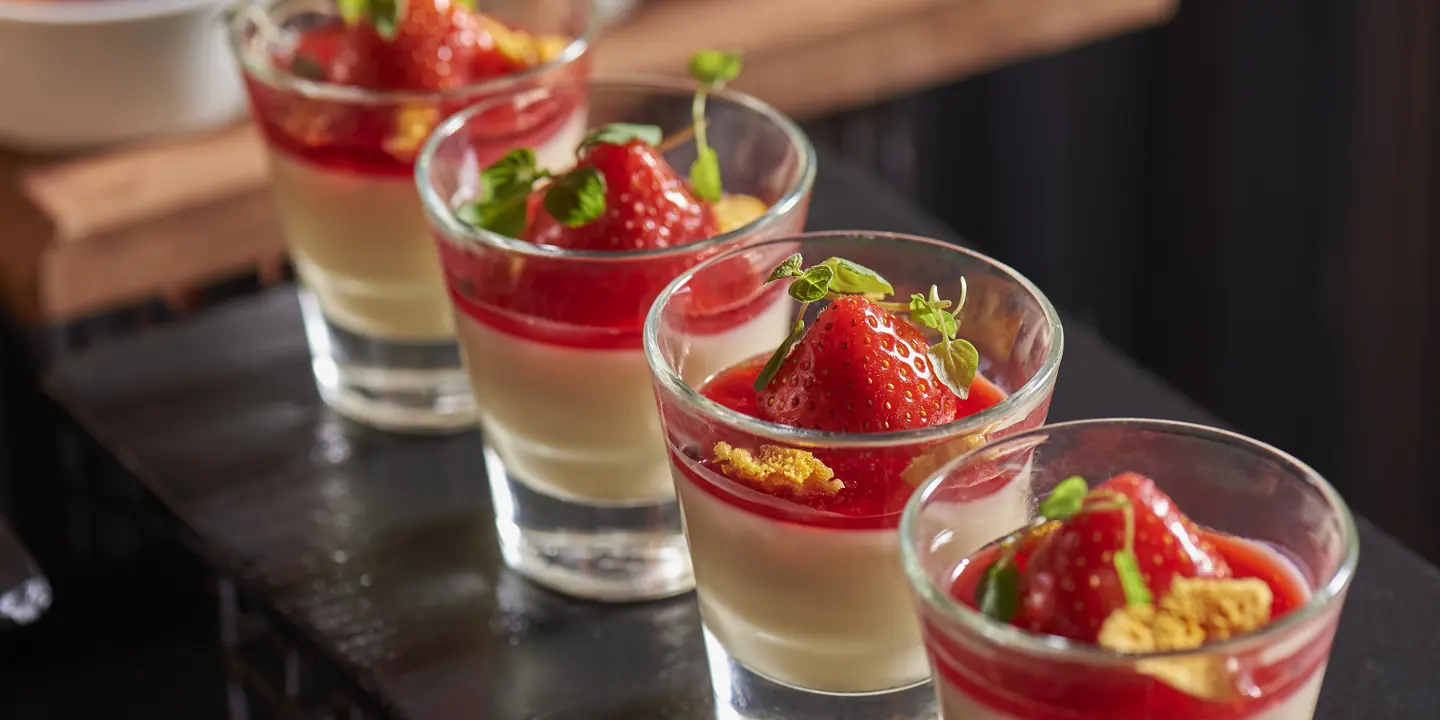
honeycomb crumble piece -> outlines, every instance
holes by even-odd
[[[798,495],[815,494],[833,494],[844,488],[844,483],[834,477],[834,471],[807,451],[771,445],[760,445],[758,455],[742,448],[736,448],[720,441],[713,449],[714,462],[725,475],[759,485],[768,490],[789,488]]]
[[[1098,640],[1101,647],[1122,653],[1146,653],[1197,649],[1208,641],[1222,640],[1259,629],[1269,623],[1273,598],[1272,589],[1263,581],[1255,578],[1231,579],[1176,578],[1167,594],[1156,604],[1130,605],[1113,611],[1101,627]],[[1140,660],[1138,666],[1141,671],[1196,697],[1218,699],[1230,697],[1234,691],[1222,656],[1202,655],[1193,657]]]
[[[556,35],[534,35],[523,30],[508,27],[503,23],[489,16],[480,15],[480,27],[487,32],[493,41],[495,48],[513,62],[528,67],[551,61],[559,57],[570,43],[569,39]]]
[[[384,150],[392,156],[404,160],[412,159],[440,119],[439,108],[427,105],[408,105],[397,109],[392,135],[384,141]]]
[[[956,438],[939,445],[927,452],[917,455],[901,473],[901,479],[908,484],[918,487],[948,462],[982,446],[986,443],[987,428],[977,433]]]
[[[721,200],[713,204],[712,210],[719,230],[723,232],[732,232],[749,224],[763,215],[768,211],[768,206],[759,199],[745,195],[725,195]]]

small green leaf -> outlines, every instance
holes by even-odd
[[[500,159],[482,172],[481,202],[488,202],[510,196],[517,192],[529,193],[534,183],[542,174],[536,167],[537,160],[533,151],[527,148],[520,148],[508,152]]]
[[[978,351],[969,341],[962,339],[955,339],[942,342],[931,347],[928,353],[936,372],[937,379],[945,385],[961,399],[966,399],[977,371],[979,358]]]
[[[729,53],[712,50],[702,50],[692,56],[689,63],[689,71],[691,76],[700,83],[711,85],[727,82],[738,76],[742,67],[742,56],[737,53]]]
[[[369,19],[377,34],[385,40],[392,40],[397,36],[400,20],[404,17],[406,0],[370,0],[368,10]]]
[[[944,311],[949,303],[938,299],[936,289],[932,286],[931,293],[933,298],[929,299],[919,294],[912,294],[909,309],[909,316],[911,320],[923,326],[939,331],[943,339],[948,340],[954,337],[959,328],[955,317]]]
[[[1089,491],[1087,483],[1082,477],[1074,476],[1066,479],[1057,485],[1055,489],[1039,504],[1038,513],[1047,520],[1065,520],[1079,513],[1084,504],[1085,499]]]
[[[360,20],[366,16],[369,4],[369,0],[336,0],[336,4],[338,12],[344,22],[348,25],[352,25],[357,24]]]
[[[835,292],[877,294],[888,295],[894,292],[893,286],[875,271],[843,258],[831,257],[821,264],[832,268],[834,275],[829,288]]]
[[[833,278],[833,271],[828,266],[820,265],[806,270],[792,282],[789,288],[789,295],[796,300],[805,303],[814,302],[825,298],[830,284]]]
[[[710,202],[717,202],[721,199],[723,192],[719,162],[717,153],[713,148],[703,147],[698,150],[697,157],[690,169],[689,177],[692,188],[697,195]]]
[[[463,7],[471,11],[475,11],[478,9],[477,4],[477,0],[454,0],[455,4]]]
[[[509,237],[518,237],[524,230],[527,220],[526,203],[522,200],[508,199],[491,202],[479,202],[463,205],[455,211],[456,218],[474,227],[485,229],[495,233]]]
[[[606,186],[604,176],[596,168],[579,168],[555,179],[544,198],[544,207],[554,218],[571,228],[580,227],[600,217],[606,211]]]
[[[791,348],[804,335],[804,327],[803,318],[805,309],[803,305],[796,317],[791,332],[769,359],[758,375],[753,385],[753,389],[757,392],[763,391],[781,367]]]
[[[306,56],[296,55],[290,63],[290,71],[294,76],[308,80],[323,81],[326,76],[325,68],[317,61]]]
[[[582,150],[597,144],[624,144],[637,139],[649,145],[656,146],[663,140],[663,132],[659,126],[622,123],[613,123],[599,127],[586,136],[580,147]]]
[[[803,260],[801,253],[797,253],[790,256],[772,271],[766,280],[766,284],[783,278],[798,276],[802,274],[801,267]]]
[[[1124,549],[1114,553],[1113,561],[1127,604],[1133,605],[1140,604],[1148,604],[1153,602],[1153,596],[1144,581],[1143,576],[1139,568],[1137,559],[1132,550]]]
[[[1018,608],[1020,599],[1018,567],[1011,557],[1006,556],[997,560],[986,569],[976,590],[976,604],[983,614],[1001,622],[1009,623]]]

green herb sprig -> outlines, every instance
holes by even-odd
[[[710,202],[718,202],[723,195],[722,177],[717,153],[708,143],[706,131],[706,103],[708,94],[722,89],[726,83],[736,78],[742,70],[742,58],[740,54],[705,49],[693,55],[689,63],[689,74],[702,85],[692,101],[692,124],[697,150],[697,156],[689,171],[691,187],[697,195]]]
[[[524,230],[527,219],[527,200],[538,181],[551,180],[542,202],[546,211],[568,227],[580,227],[605,213],[605,180],[603,174],[593,168],[578,168],[558,176],[537,166],[535,153],[529,149],[514,149],[481,173],[481,194],[476,201],[461,206],[456,212],[456,217],[465,223],[510,237],[518,237]]]

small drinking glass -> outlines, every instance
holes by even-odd
[[[473,428],[474,404],[457,349],[453,322],[435,251],[414,186],[413,168],[420,145],[441,119],[484,98],[589,75],[588,49],[594,25],[591,0],[482,0],[479,5],[493,37],[511,27],[554,39],[544,63],[446,91],[381,91],[308,79],[315,71],[300,42],[305,33],[322,33],[344,21],[334,0],[248,0],[231,10],[229,36],[244,73],[253,115],[265,141],[281,224],[300,282],[299,295],[319,393],[326,403],[350,418],[384,429],[402,431],[446,431]],[[575,106],[558,123],[536,124],[523,114],[505,118],[505,133],[495,128],[494,144],[473,146],[481,163],[497,159],[517,143],[568,151],[584,131],[584,107]],[[348,52],[343,45],[333,43],[316,51]]]
[[[718,712],[721,718],[916,718],[933,716],[934,697],[927,685],[929,671],[898,555],[900,514],[911,489],[948,460],[995,438],[1040,425],[1045,419],[1063,351],[1060,318],[1043,294],[1014,270],[971,250],[930,239],[880,233],[816,233],[775,240],[713,258],[682,275],[657,300],[646,323],[645,348],[652,369],[670,461],[692,555]],[[795,252],[812,262],[837,256],[875,270],[893,285],[896,298],[968,282],[960,333],[980,351],[980,375],[998,390],[995,404],[947,424],[910,430],[866,433],[816,431],[770,423],[723,406],[699,391],[727,362],[716,362],[716,325],[750,317],[758,340],[722,359],[730,362],[773,353],[801,306],[786,295],[785,283],[765,281],[770,271]],[[719,473],[705,459],[721,442],[753,452],[769,445],[895,469],[885,491],[893,495],[881,514],[859,516],[821,510],[759,491]],[[1015,487],[984,487],[972,493],[966,524],[956,537],[976,548],[1025,519],[1027,497]],[[848,482],[882,482],[876,477],[839,478]],[[812,306],[804,319],[813,328],[818,310]]]
[[[945,466],[912,497],[902,522],[904,568],[912,584],[943,713],[946,718],[1017,718],[1027,720],[1125,718],[1167,720],[1250,718],[1302,720],[1313,716],[1338,618],[1358,560],[1358,542],[1353,517],[1334,489],[1312,469],[1280,450],[1236,434],[1203,426],[1155,420],[1116,419],[1063,423],[1023,433],[986,446]],[[1298,607],[1257,631],[1189,650],[1141,655],[1123,654],[1053,636],[1031,634],[988,617],[955,596],[975,590],[966,582],[995,550],[993,544],[978,553],[969,538],[961,538],[967,492],[978,485],[1005,483],[1031,498],[1044,498],[1062,481],[1076,475],[1097,483],[1125,471],[1147,476],[1202,528],[1240,539],[1293,576],[1308,595]],[[1184,691],[1160,679],[1173,667],[1209,668],[1219,673],[1219,684],[1202,692]]]
[[[456,218],[456,208],[477,196],[486,147],[514,140],[494,133],[515,113],[543,119],[565,107],[586,106],[589,127],[623,123],[659,126],[665,136],[682,140],[660,143],[670,167],[686,169],[696,156],[695,143],[686,139],[697,85],[681,80],[592,80],[515,93],[478,104],[444,122],[423,150],[415,175],[434,230],[478,409],[501,549],[508,564],[536,581],[571,595],[611,601],[641,600],[678,594],[693,589],[693,577],[678,515],[641,340],[645,314],[660,291],[679,274],[710,256],[802,229],[815,173],[815,156],[808,139],[792,121],[761,101],[733,91],[711,92],[706,106],[708,143],[718,151],[726,194],[756,197],[767,210],[751,221],[698,243],[643,250],[573,250],[532,243],[470,226]],[[765,349],[784,335],[783,318],[768,325],[718,334],[712,362],[716,368]],[[545,169],[562,170],[572,165],[578,137],[567,150],[569,161],[539,162]]]

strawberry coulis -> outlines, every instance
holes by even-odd
[[[975,702],[1023,720],[1053,720],[1083,718],[1206,720],[1227,720],[1252,717],[1275,708],[1308,682],[1324,663],[1332,635],[1324,631],[1282,662],[1250,667],[1251,679],[1266,691],[1262,698],[1245,698],[1228,702],[1205,700],[1186,694],[1150,677],[1115,668],[1083,668],[1072,663],[1049,662],[1028,656],[1000,659],[976,653],[946,638],[943,632],[926,622],[924,631],[927,649],[944,679]],[[1304,606],[1310,594],[1298,573],[1275,554],[1257,543],[1202,529],[1197,533],[1229,567],[1233,577],[1262,579],[1273,591],[1272,622]],[[951,597],[975,610],[977,587],[997,551],[992,547],[977,554],[964,566],[950,588]],[[1061,712],[1038,710],[1034,704],[1065,709]]]
[[[309,99],[294,91],[269,85],[246,75],[252,111],[270,146],[298,159],[335,171],[408,179],[414,171],[414,153],[398,153],[386,147],[397,132],[398,103],[390,101],[369,103]],[[493,151],[477,153],[481,166],[490,164],[511,147],[540,145],[568,122],[583,101],[578,93],[528,105],[522,113],[509,108],[491,111],[471,125],[479,149],[491,147]],[[288,73],[299,58],[325,72],[324,81],[366,89],[428,91],[423,87],[371,87],[348,77],[358,47],[355,30],[336,20],[301,30],[295,50],[272,59],[274,66]],[[523,70],[492,48],[475,52],[466,78],[473,84]],[[487,92],[467,92],[459,88],[438,102],[428,101],[436,121],[486,99]],[[588,74],[588,61],[583,57],[561,71],[576,79]]]
[[[754,514],[789,523],[835,529],[869,530],[898,528],[901,511],[916,488],[900,476],[915,456],[925,451],[928,446],[909,446],[872,450],[817,450],[814,455],[833,469],[839,479],[856,478],[837,494],[796,496],[766,493],[736,480],[732,491],[696,474],[689,465],[696,460],[674,459],[675,465],[697,487],[725,503]],[[716,403],[745,415],[760,418],[759,395],[752,387],[768,357],[757,357],[720,372],[701,388],[701,393]],[[1007,394],[984,378],[977,375],[966,399],[956,398],[958,418],[976,414],[1003,401]],[[763,440],[706,427],[710,435],[702,443],[707,450],[723,440],[737,447],[757,447]],[[1008,479],[998,478],[975,491],[973,498],[983,497],[1001,488]]]

